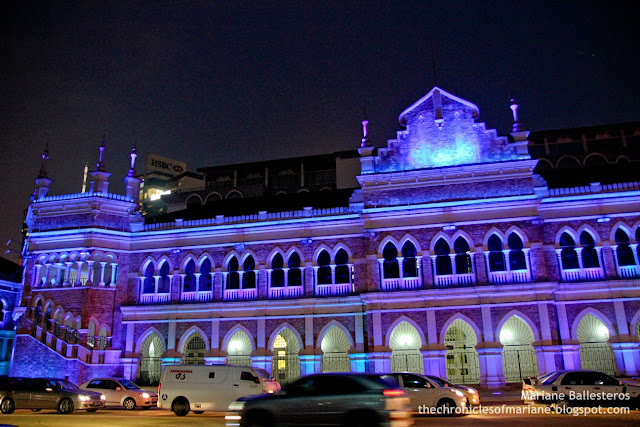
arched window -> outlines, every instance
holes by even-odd
[[[630,241],[629,237],[623,228],[619,228],[615,234],[615,239],[617,246],[616,253],[618,265],[621,266],[635,265],[635,261],[634,257],[633,252],[630,246]]]
[[[402,265],[403,277],[418,277],[417,258],[416,260],[417,252],[415,246],[412,242],[407,240],[402,247],[402,253],[403,261]]]
[[[521,270],[527,270],[527,265],[524,250],[524,245],[522,240],[518,234],[513,231],[508,237],[507,241],[509,248],[509,258],[510,270],[514,271]]]
[[[199,289],[201,291],[208,291],[212,289],[212,279],[211,272],[212,268],[211,261],[206,257],[202,262],[200,266]]]
[[[300,257],[297,252],[292,252],[288,260],[288,269],[289,267],[288,276],[288,286],[302,286],[302,277],[301,262]]]
[[[350,283],[350,269],[348,264],[349,258],[347,252],[343,249],[339,249],[335,257],[335,262],[336,266],[335,271],[335,284]]]
[[[470,250],[469,245],[466,240],[462,237],[458,237],[454,243],[454,250],[456,254],[455,258],[456,270],[456,274],[468,274],[472,272],[471,258],[469,252]]]
[[[489,268],[491,272],[500,271],[506,271],[505,258],[503,251],[503,243],[499,236],[493,233],[488,239],[489,261]]]
[[[280,253],[276,253],[272,260],[271,265],[272,270],[271,275],[271,287],[283,287],[285,284],[285,273],[283,269],[284,265],[284,261],[282,256]]]
[[[436,275],[452,275],[452,267],[450,255],[450,247],[444,238],[440,238],[436,243],[434,249],[436,256]]]
[[[196,266],[194,260],[190,260],[185,267],[184,273],[185,275],[183,285],[183,292],[192,292],[196,291],[197,284],[196,283],[195,270]]]
[[[384,247],[382,255],[384,260],[383,263],[383,275],[384,279],[395,278],[399,278],[399,268],[397,258],[398,252],[396,247],[392,242],[388,242]]]
[[[245,260],[243,264],[243,268],[244,272],[242,282],[242,289],[251,289],[256,287],[256,282],[255,263],[254,259],[250,254]]]
[[[164,261],[161,266],[159,272],[160,277],[158,282],[158,293],[169,293],[170,289],[171,279],[169,275],[170,269],[168,262]]]
[[[143,288],[143,292],[148,294],[155,293],[155,285],[154,270],[154,266],[150,261],[145,270],[144,275]]]
[[[595,268],[600,267],[599,259],[597,251],[595,248],[595,242],[593,237],[590,233],[585,230],[580,235],[580,243],[582,247],[582,253],[581,253],[583,268]]]
[[[318,270],[318,277],[317,275],[318,284],[331,284],[332,280],[331,267],[330,268],[331,259],[329,254],[326,250],[322,250],[318,256],[317,260]]]
[[[228,271],[226,289],[240,289],[239,282],[239,276],[238,269],[239,265],[237,260],[235,256],[232,256],[229,260],[227,266],[227,273]]]
[[[575,242],[572,236],[565,232],[560,237],[561,256],[562,270],[572,269],[576,269],[580,268],[577,254],[575,248]]]

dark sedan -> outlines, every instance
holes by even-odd
[[[400,427],[412,425],[410,402],[403,390],[398,389],[382,379],[379,375],[369,374],[317,374],[304,377],[286,386],[282,391],[266,395],[241,398],[231,404],[226,419],[228,425],[252,426],[307,425],[374,426],[393,426]]]
[[[48,378],[5,378],[0,381],[0,413],[5,414],[11,414],[17,409],[29,409],[37,411],[44,409],[56,410],[63,414],[68,414],[76,410],[85,410],[89,412],[94,412],[104,407],[104,396],[98,393],[82,390],[67,380]]]

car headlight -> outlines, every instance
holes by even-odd
[[[83,402],[90,401],[91,399],[91,397],[87,395],[79,395],[79,400]]]
[[[454,393],[460,397],[464,397],[464,394],[458,390],[450,390]]]
[[[231,403],[228,408],[231,411],[242,411],[245,405],[245,402],[243,401],[235,401]]]
[[[100,398],[100,400],[105,401],[106,401],[106,397],[105,395],[101,395]]]
[[[140,395],[145,399],[147,399],[151,396],[147,393],[145,392]]]
[[[467,391],[471,394],[478,394],[477,390],[472,388],[467,388]]]

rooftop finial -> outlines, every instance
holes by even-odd
[[[520,123],[519,121],[517,109],[518,109],[518,104],[515,98],[510,99],[510,107],[512,111],[514,120],[512,128],[512,132],[516,132],[520,131]]]
[[[105,136],[103,134],[103,137],[101,145],[99,149],[100,150],[99,161],[96,167],[96,171],[98,171],[105,172],[106,170],[105,165],[103,160],[104,152],[106,148]]]
[[[41,157],[42,157],[42,162],[40,170],[38,176],[38,178],[47,178],[47,161],[49,158],[49,146],[48,142],[47,142],[43,153]]]
[[[135,163],[137,155],[137,142],[135,142],[130,155],[131,160],[130,164],[130,168],[127,176],[131,177],[135,177],[136,172],[135,169]]]
[[[369,122],[365,107],[363,107],[363,115],[362,119],[363,133],[363,137],[361,141],[361,147],[365,147],[369,145],[369,141],[368,134],[367,126]]]

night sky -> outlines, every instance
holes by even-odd
[[[205,166],[324,153],[355,148],[359,143],[363,105],[369,116],[372,142],[381,147],[401,129],[397,120],[400,113],[436,85],[479,106],[481,121],[506,136],[512,124],[508,101],[513,95],[520,103],[521,121],[532,131],[640,120],[640,97],[637,23],[640,16],[632,2],[544,1],[368,1],[280,2],[116,1],[48,2],[4,1],[0,7],[0,91],[0,244],[10,238],[19,239],[23,211],[33,190],[45,143],[50,145],[49,177],[54,180],[50,194],[80,192],[84,163],[95,169],[99,144],[105,134],[107,170],[112,173],[110,190],[122,193],[130,147],[137,141],[139,154],[150,152],[188,162],[189,171]]]

